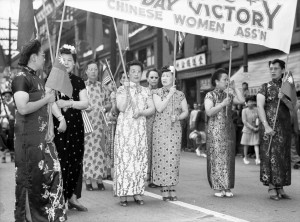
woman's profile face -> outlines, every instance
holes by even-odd
[[[93,81],[97,80],[98,76],[98,68],[96,64],[94,63],[90,64],[89,64],[86,71],[87,76],[89,80],[93,80]]]
[[[227,87],[229,82],[228,77],[229,76],[225,73],[221,74],[219,81],[217,78],[216,83],[216,87],[222,90],[225,90]]]
[[[161,77],[161,81],[163,86],[168,86],[173,85],[173,73],[170,71],[166,71],[168,72],[163,72]]]
[[[61,54],[63,62],[64,62],[64,66],[66,67],[68,73],[71,73],[73,71],[75,64],[72,54]]]
[[[120,80],[120,84],[123,85],[126,79],[126,75],[127,74],[123,73],[121,79]]]

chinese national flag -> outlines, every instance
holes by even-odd
[[[35,38],[35,25],[34,16],[33,1],[31,0],[20,0],[19,18],[18,21],[18,30],[17,45],[17,49],[21,50],[23,45],[31,40]]]
[[[294,109],[296,107],[297,99],[296,90],[294,82],[294,79],[292,73],[289,71],[285,76],[283,79],[283,83],[282,86],[281,91],[291,102]]]
[[[59,91],[64,94],[68,96],[70,98],[72,98],[73,88],[69,77],[66,69],[64,65],[61,57],[55,59],[54,64],[52,68],[46,83],[46,87]]]

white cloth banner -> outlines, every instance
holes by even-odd
[[[83,0],[66,0],[65,3],[68,6],[108,16],[152,26],[184,32],[199,35],[221,39],[249,43],[262,45],[271,48],[278,49],[289,54],[294,23],[297,0]]]

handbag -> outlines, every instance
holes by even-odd
[[[93,127],[91,122],[90,121],[86,111],[85,110],[81,110],[81,112],[84,124],[84,132],[87,134],[93,132]]]

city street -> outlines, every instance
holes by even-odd
[[[243,165],[241,157],[236,157],[236,180],[233,198],[225,198],[221,199],[213,196],[213,192],[208,185],[206,173],[206,159],[198,157],[193,153],[187,152],[183,152],[181,157],[180,176],[180,182],[177,188],[178,202],[163,202],[160,198],[160,188],[147,188],[144,199],[146,204],[143,206],[136,205],[131,198],[127,208],[119,206],[119,198],[113,197],[111,181],[105,181],[106,191],[86,191],[84,185],[81,201],[88,209],[88,212],[68,211],[68,221],[75,222],[83,221],[92,222],[105,221],[109,222],[128,221],[143,221],[148,222],[153,221],[170,221],[187,222],[202,221],[206,222],[229,221],[243,221],[264,222],[268,221],[277,222],[282,222],[286,221],[293,222],[299,221],[300,215],[299,205],[300,201],[300,170],[292,170],[292,185],[286,188],[286,192],[293,198],[289,200],[271,201],[267,193],[267,187],[264,187],[259,181],[259,166],[254,165],[254,159],[250,159],[251,163],[248,165]],[[13,221],[14,200],[14,164],[9,162],[5,164],[0,164],[0,221],[7,222]]]

